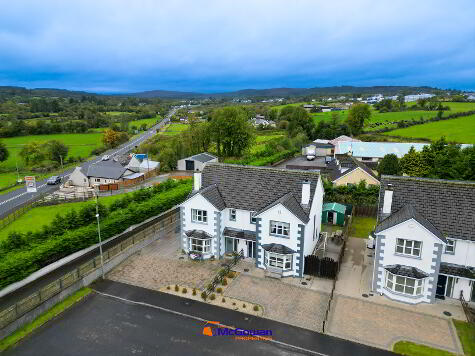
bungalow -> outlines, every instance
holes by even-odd
[[[200,153],[177,161],[177,170],[182,171],[193,171],[197,170],[202,171],[205,164],[213,162],[218,162],[218,158],[208,153]]]
[[[372,283],[372,290],[394,300],[412,304],[423,303],[433,303],[436,298],[460,298],[462,292],[465,300],[475,302],[475,216],[473,212],[475,205],[475,182],[455,181],[409,177],[382,176],[378,212],[378,224],[374,230],[376,244]]]
[[[302,155],[305,156],[324,157],[329,156],[333,156],[334,152],[334,146],[330,143],[317,142],[313,142],[302,148]]]
[[[257,267],[265,269],[267,273],[280,277],[289,276],[303,277],[304,267],[304,256],[311,254],[318,241],[322,213],[323,189],[320,173],[270,168],[213,163],[207,163],[202,172],[194,172],[194,189],[186,201],[180,205],[181,239],[181,248],[189,254],[205,259],[223,257],[225,253],[236,253],[242,251],[245,257],[254,259]]]
[[[336,186],[345,185],[355,185],[359,183],[363,180],[369,185],[379,185],[380,183],[377,177],[371,169],[362,162],[351,156],[345,155],[337,155],[335,160],[332,161],[328,164],[327,171],[329,171],[329,176],[331,180]]]
[[[68,184],[73,186],[86,187],[91,187],[96,185],[112,183],[116,183],[128,178],[132,178],[134,174],[136,175],[137,173],[123,166],[118,162],[114,160],[107,160],[105,161],[100,161],[90,165],[87,169],[83,167],[76,167],[75,169],[68,179]]]

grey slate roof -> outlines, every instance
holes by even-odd
[[[216,158],[216,157],[208,153],[200,153],[187,158],[189,160],[195,160],[203,163],[207,162]]]
[[[439,273],[460,277],[468,278],[471,279],[475,279],[475,268],[469,268],[464,266],[448,263],[443,262],[440,264],[440,268]]]
[[[87,174],[88,177],[92,177],[112,179],[120,179],[127,169],[127,168],[122,166],[120,163],[113,160],[108,160],[106,161],[100,161],[94,164],[92,164],[88,167]]]
[[[216,184],[213,184],[201,190],[200,189],[200,194],[206,199],[214,206],[220,211],[227,207],[222,197]]]
[[[382,221],[382,208],[384,204],[384,191],[388,188],[388,184],[392,184],[393,195],[391,209],[391,214],[397,211],[407,204],[412,205],[416,210],[433,224],[444,236],[457,239],[462,239],[475,241],[475,216],[474,212],[475,202],[475,182],[434,179],[410,177],[388,176],[382,175],[379,200],[378,221]]]
[[[289,198],[287,198],[286,204],[296,211],[295,204],[300,205],[302,190],[302,183],[307,180],[310,181],[310,199],[309,204],[305,207],[301,207],[305,212],[306,218],[308,222],[308,210],[312,204],[314,194],[319,176],[319,172],[270,168],[217,163],[213,162],[206,165],[202,173],[202,188],[200,192],[212,185],[216,185],[226,207],[259,212],[290,192],[296,202]],[[302,216],[301,212],[297,213]]]
[[[187,231],[185,232],[186,236],[198,239],[208,239],[212,238],[212,236],[206,232],[202,230],[190,230],[192,231]]]
[[[308,212],[310,206],[306,206],[307,213],[303,208],[301,204],[296,200],[292,193],[288,192],[283,196],[267,206],[260,210],[256,215],[258,215],[280,203],[285,207],[293,214],[302,221],[306,223],[309,221]]]
[[[256,233],[255,231],[245,230],[240,230],[226,227],[224,230],[223,235],[225,236],[242,239],[251,240],[256,241]]]
[[[272,252],[280,254],[291,254],[296,253],[295,251],[281,244],[272,243],[270,244],[266,244],[262,245],[262,249],[263,247],[265,251]]]
[[[365,164],[354,157],[345,155],[339,155],[343,157],[338,158],[341,168],[349,168],[343,172],[340,171],[335,161],[332,161],[329,165],[331,178],[333,181],[351,172],[359,167],[360,168],[374,178],[379,180],[372,170]]]
[[[407,204],[397,211],[393,213],[385,219],[378,224],[375,229],[375,233],[378,233],[396,225],[397,225],[410,219],[414,219],[442,241],[446,243],[446,239],[442,233],[428,220],[421,214],[411,205]]]
[[[396,275],[419,279],[428,277],[428,274],[427,274],[419,269],[416,268],[411,266],[407,266],[396,264],[398,265],[385,266],[384,269]]]

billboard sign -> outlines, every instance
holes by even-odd
[[[25,176],[25,181],[27,192],[37,192],[36,181],[34,176]]]

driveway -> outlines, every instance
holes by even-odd
[[[121,282],[156,290],[168,285],[178,285],[201,289],[214,277],[220,267],[219,261],[210,261],[202,262],[189,260],[187,256],[181,253],[178,234],[171,233],[147,246],[138,253],[131,256],[118,266],[106,275],[106,278],[116,281]]]
[[[263,317],[316,331],[322,331],[322,326],[325,313],[329,298],[328,294],[288,284],[276,279],[256,277],[251,275],[246,275],[241,273],[229,286],[225,291],[225,295],[254,303],[260,304],[264,309],[264,313]]]

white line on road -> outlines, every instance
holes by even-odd
[[[208,324],[210,321],[199,317],[184,313],[183,313],[166,308],[154,305],[148,303],[135,301],[109,294],[97,291],[93,289],[95,293],[107,297],[119,300],[124,302],[148,307],[160,310],[167,312],[184,317],[200,321]],[[296,349],[297,350],[321,356],[329,356],[328,354],[320,353],[316,351],[310,350],[273,339],[265,339],[265,341]],[[237,328],[232,326],[228,326],[220,323],[213,322],[212,324],[221,327],[236,330]]]

